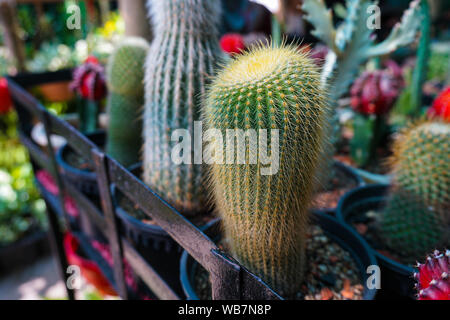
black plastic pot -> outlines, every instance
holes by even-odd
[[[119,204],[122,197],[126,197],[117,188],[113,183],[111,186],[111,195],[114,208],[119,220],[120,232],[125,235],[128,240],[133,244],[136,249],[151,265],[167,282],[178,294],[183,294],[179,281],[179,264],[181,252],[181,248],[176,241],[171,238],[169,234],[156,224],[149,224],[145,223],[131,215],[123,208]],[[142,172],[142,163],[137,163],[129,168],[129,171],[139,178]]]
[[[312,223],[317,223],[331,239],[341,246],[345,250],[349,252],[355,261],[360,271],[362,282],[364,286],[363,298],[366,300],[374,300],[376,293],[376,289],[370,289],[365,285],[368,278],[367,267],[371,265],[377,265],[377,261],[367,243],[353,230],[341,224],[333,217],[326,213],[315,211],[312,214]],[[180,267],[180,281],[187,299],[192,300],[199,300],[198,296],[193,286],[196,269],[199,265],[185,250],[181,256]],[[205,229],[205,234],[216,241],[220,238],[220,221],[212,221]]]
[[[411,267],[397,262],[387,257],[376,251],[372,243],[371,250],[379,262],[381,270],[381,289],[379,295],[379,299],[388,298],[392,299],[395,298],[399,299],[404,298],[414,298],[415,293],[414,282],[412,276],[415,270]],[[352,190],[342,197],[338,205],[336,214],[338,219],[343,223],[351,227],[352,220],[356,219],[361,214],[370,210],[378,210],[384,207],[386,200],[386,195],[388,191],[389,185],[368,185]]]
[[[86,170],[81,170],[72,166],[66,161],[68,154],[76,152],[67,144],[59,149],[56,155],[56,160],[58,164],[62,171],[62,175],[79,190],[85,194],[91,197],[99,197],[99,191],[96,178],[96,173],[92,171]],[[99,131],[87,135],[88,138],[99,147],[103,147],[106,142],[106,133],[103,131]]]
[[[335,170],[340,171],[352,181],[353,181],[357,188],[358,187],[365,185],[365,183],[363,179],[352,167],[345,164],[339,161],[334,161],[333,165]],[[318,210],[334,215],[336,210],[336,207],[332,207],[330,208],[322,208],[318,209]]]

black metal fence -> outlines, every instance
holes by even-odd
[[[166,281],[136,249],[120,231],[116,212],[112,202],[110,190],[113,184],[164,230],[200,264],[209,272],[212,286],[212,299],[282,299],[257,277],[244,268],[232,258],[223,252],[200,230],[170,206],[137,178],[113,159],[109,157],[92,142],[68,123],[48,112],[26,89],[30,87],[52,82],[72,80],[70,70],[60,72],[34,75],[24,75],[8,78],[11,95],[19,117],[19,132],[20,140],[28,149],[35,172],[40,169],[44,169],[51,173],[60,190],[58,196],[51,195],[41,184],[37,183],[43,197],[47,205],[51,244],[53,250],[59,261],[61,277],[67,282],[68,275],[66,271],[68,266],[63,246],[63,228],[70,228],[68,213],[65,212],[64,195],[70,195],[76,202],[79,208],[108,240],[114,263],[112,269],[91,246],[86,236],[82,232],[75,233],[84,252],[97,263],[104,274],[118,293],[124,299],[132,298],[133,294],[126,284],[124,276],[123,256],[127,259],[134,272],[159,299],[183,299]],[[94,204],[91,199],[77,189],[62,175],[55,158],[55,153],[50,137],[53,133],[62,136],[75,151],[94,163],[101,200],[101,208]],[[48,144],[45,151],[31,140],[31,130],[37,120],[44,124]],[[68,299],[74,299],[74,292],[67,287]]]

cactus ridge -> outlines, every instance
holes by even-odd
[[[107,105],[109,117],[108,136],[106,150],[108,154],[120,162],[123,166],[129,166],[139,161],[139,156],[142,143],[142,122],[141,117],[144,100],[143,84],[144,74],[144,63],[149,47],[148,43],[143,39],[134,37],[130,37],[123,40],[114,51],[110,58],[107,68],[107,81],[109,92],[107,100]]]
[[[107,70],[108,84],[108,89],[113,92],[124,95],[143,96],[143,88],[144,70],[143,66],[149,47],[147,41],[141,38],[134,37],[130,37],[124,39],[112,54],[111,60],[112,62],[108,64]]]
[[[393,147],[394,153],[390,161],[394,177],[394,183],[388,203],[381,220],[382,233],[387,244],[398,253],[403,254],[412,260],[417,259],[438,246],[449,244],[450,216],[450,163],[448,158],[450,153],[450,124],[439,121],[431,121],[418,124],[404,131],[395,142]]]
[[[219,129],[226,138],[227,129],[256,130],[267,129],[268,154],[273,156],[276,147],[279,151],[279,170],[273,174],[262,175],[260,169],[265,166],[259,156],[256,162],[250,163],[250,152],[259,147],[249,143],[245,147],[246,164],[237,164],[237,148],[235,143],[234,161],[212,165],[209,180],[218,213],[223,218],[223,226],[232,251],[236,258],[270,285],[284,294],[291,294],[298,290],[302,280],[305,266],[305,247],[308,218],[308,209],[316,181],[316,176],[325,142],[324,132],[327,109],[325,95],[320,86],[320,72],[306,53],[298,51],[292,46],[268,47],[261,44],[238,56],[219,73],[208,91],[204,119],[209,129]],[[274,135],[270,129],[280,130],[278,143],[270,144]],[[224,139],[225,146],[231,142]]]
[[[201,110],[206,90],[206,85],[214,73],[215,66],[223,57],[218,38],[218,24],[220,20],[220,1],[180,0],[156,0],[149,2],[149,11],[154,24],[155,34],[146,63],[145,86],[144,135],[144,182],[177,209],[186,215],[193,215],[207,210],[206,192],[204,183],[206,175],[202,164],[175,164],[171,158],[171,148],[175,143],[170,140],[174,129],[185,129],[194,138],[194,121],[200,120]]]

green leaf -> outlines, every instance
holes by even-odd
[[[422,16],[420,10],[420,0],[415,0],[411,2],[409,9],[405,11],[401,20],[393,29],[390,34],[385,40],[369,49],[366,54],[368,58],[387,54],[392,52],[396,50],[401,47],[406,46],[410,44],[414,41],[422,20]]]
[[[335,48],[335,43],[336,31],[333,25],[333,18],[331,9],[327,9],[327,8],[323,0],[305,0],[303,4],[302,9],[306,14],[305,19],[313,25],[314,27],[312,34],[326,44],[330,48]]]

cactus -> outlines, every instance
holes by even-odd
[[[392,249],[405,257],[405,261],[414,260],[419,258],[440,245],[449,244],[450,216],[450,165],[448,158],[450,151],[450,124],[438,121],[425,122],[408,129],[399,136],[395,142],[393,148],[394,153],[390,161],[394,178],[392,190],[386,207],[381,217],[380,225],[384,242]]]
[[[418,291],[418,300],[450,300],[450,250],[446,250],[442,253],[436,250],[432,256],[428,256],[426,262],[423,264],[417,263],[418,272],[413,275],[417,282],[416,287]]]
[[[244,54],[238,55],[215,79],[207,95],[207,102],[204,114],[208,129],[216,128],[227,135],[226,150],[231,149],[227,129],[253,129],[259,133],[259,150],[267,150],[261,144],[264,139],[261,129],[267,129],[268,152],[273,156],[279,152],[279,170],[266,175],[259,169],[265,166],[260,153],[258,159],[251,162],[250,151],[257,147],[251,142],[245,146],[246,162],[236,162],[237,156],[235,151],[234,161],[212,165],[210,180],[217,210],[223,221],[223,226],[233,254],[242,264],[260,276],[270,285],[283,294],[290,295],[300,288],[305,267],[305,245],[309,206],[323,149],[326,106],[324,93],[320,87],[320,74],[313,60],[305,53],[296,51],[293,47],[267,47],[261,45]]]
[[[417,53],[417,59],[413,74],[411,85],[412,98],[409,113],[416,116],[420,114],[420,110],[422,106],[423,89],[423,85],[426,79],[430,55],[431,22],[430,11],[428,0],[420,0],[420,10],[422,17],[422,21],[420,28],[421,35]]]
[[[336,111],[338,99],[344,95],[358,73],[360,66],[369,59],[392,53],[397,49],[413,42],[421,21],[419,5],[419,0],[412,1],[409,9],[405,11],[401,21],[393,29],[388,37],[383,41],[377,44],[373,43],[373,29],[368,26],[374,16],[371,10],[378,2],[369,0],[347,0],[346,5],[347,14],[345,19],[336,29],[333,25],[333,15],[331,9],[327,9],[324,0],[304,0],[302,8],[306,14],[306,18],[314,27],[312,34],[327,45],[330,50],[326,58],[321,77],[322,85],[328,89],[331,108],[331,123],[329,136],[333,145],[336,144],[340,129]],[[329,148],[327,158],[331,159],[335,148]]]
[[[111,56],[108,64],[107,71],[108,99],[107,103],[109,119],[108,138],[106,152],[125,166],[138,162],[140,149],[142,145],[142,122],[141,117],[142,107],[144,103],[144,87],[143,83],[144,75],[144,65],[149,46],[144,39],[131,37],[124,40],[115,50]]]
[[[156,0],[149,2],[150,12],[154,25],[155,37],[151,46],[146,64],[145,85],[144,138],[144,182],[177,209],[187,216],[200,213],[207,208],[204,183],[205,171],[203,165],[191,163],[176,164],[171,159],[171,146],[176,144],[170,140],[174,129],[185,129],[194,138],[194,121],[200,120],[202,104],[207,82],[213,74],[216,63],[224,57],[219,45],[218,29],[221,13],[221,2],[217,0]]]

